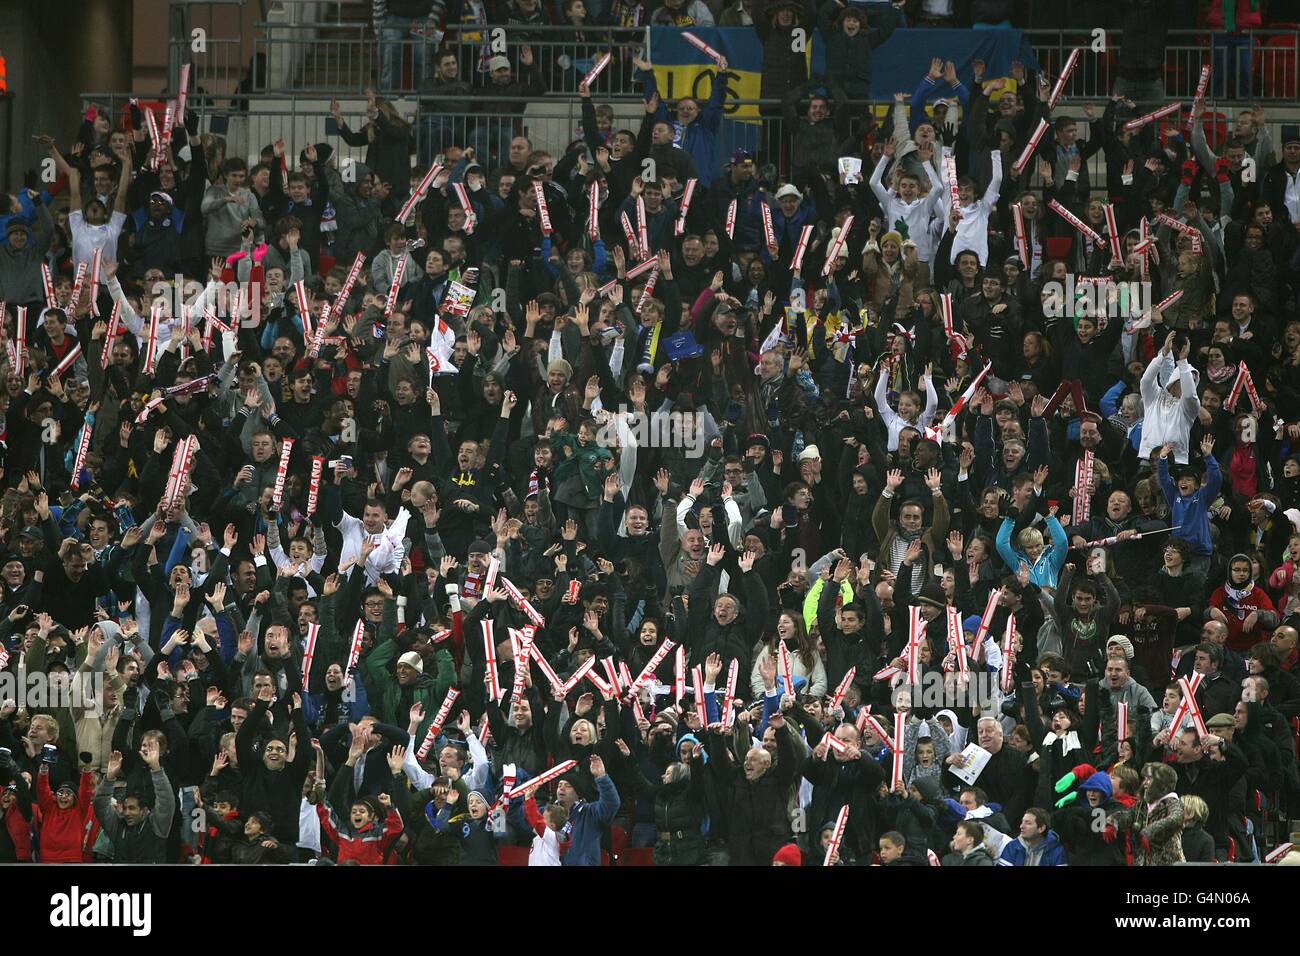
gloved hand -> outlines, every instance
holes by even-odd
[[[1059,809],[1068,805],[1077,799],[1078,791],[1076,790],[1067,794],[1055,803],[1055,808]]]
[[[1055,784],[1055,793],[1063,793],[1067,790],[1076,785],[1076,778],[1073,770],[1060,778]]]
[[[140,690],[138,686],[132,685],[127,688],[123,693],[122,698],[122,709],[118,720],[123,720],[129,722],[133,721],[138,716],[139,708],[139,698]]]
[[[1222,157],[1215,160],[1215,169],[1216,181],[1221,184],[1227,183],[1230,178],[1230,162]]]
[[[167,721],[174,718],[174,713],[171,707],[169,696],[165,690],[161,689],[156,689],[151,695],[151,700],[158,710],[162,720]]]
[[[1197,173],[1197,161],[1190,159],[1182,163],[1182,173],[1181,182],[1185,185],[1190,186],[1195,178]]]

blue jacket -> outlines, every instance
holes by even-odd
[[[1049,830],[1045,838],[1042,852],[1038,866],[1063,866],[1068,864],[1068,857],[1065,849],[1054,831]],[[1006,843],[997,864],[1003,866],[1026,866],[1027,849],[1019,837]]]
[[[655,121],[664,121],[674,128],[676,142],[690,154],[695,163],[701,187],[708,187],[720,175],[721,167],[718,152],[718,136],[723,115],[723,103],[725,98],[727,73],[720,71],[713,78],[711,95],[695,120],[683,127],[669,114],[667,105],[661,97],[655,116]],[[657,91],[657,83],[653,70],[642,71],[644,98],[647,102]]]
[[[1171,477],[1167,458],[1161,457],[1157,464],[1157,475],[1162,489],[1171,509],[1170,524],[1179,529],[1174,535],[1191,543],[1193,555],[1208,556],[1214,552],[1210,534],[1209,507],[1218,495],[1222,482],[1222,474],[1218,461],[1212,454],[1206,458],[1207,475],[1205,483],[1193,494],[1185,497],[1179,494],[1176,484]]]
[[[563,859],[563,866],[600,866],[601,860],[600,844],[602,831],[612,820],[620,807],[621,801],[611,778],[607,775],[595,779],[600,797],[594,802],[581,801],[571,810],[566,828],[569,832],[570,846]]]
[[[1011,542],[1011,531],[1014,525],[1013,517],[1005,517],[996,537],[997,551],[1013,574],[1018,570],[1021,561],[1030,566],[1030,581],[1040,587],[1055,588],[1061,570],[1065,564],[1069,548],[1068,538],[1058,519],[1049,515],[1046,522],[1052,542],[1046,546],[1036,561],[1031,562],[1026,552]]]

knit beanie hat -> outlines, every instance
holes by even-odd
[[[803,863],[803,859],[802,854],[798,846],[794,844],[786,844],[779,849],[773,857],[772,861],[773,865],[779,864],[788,866],[801,867]]]

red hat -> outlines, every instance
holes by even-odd
[[[798,846],[794,844],[787,844],[780,848],[774,856],[772,862],[774,866],[778,864],[789,866],[799,867],[803,865],[803,859],[802,854]]]

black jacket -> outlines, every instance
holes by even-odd
[[[787,725],[777,732],[778,755],[771,768],[755,781],[746,780],[743,768],[716,733],[708,733],[705,738],[710,767],[715,775],[723,794],[724,812],[728,819],[730,862],[731,866],[768,866],[776,852],[792,839],[788,807],[790,792],[799,768],[791,730]]]

